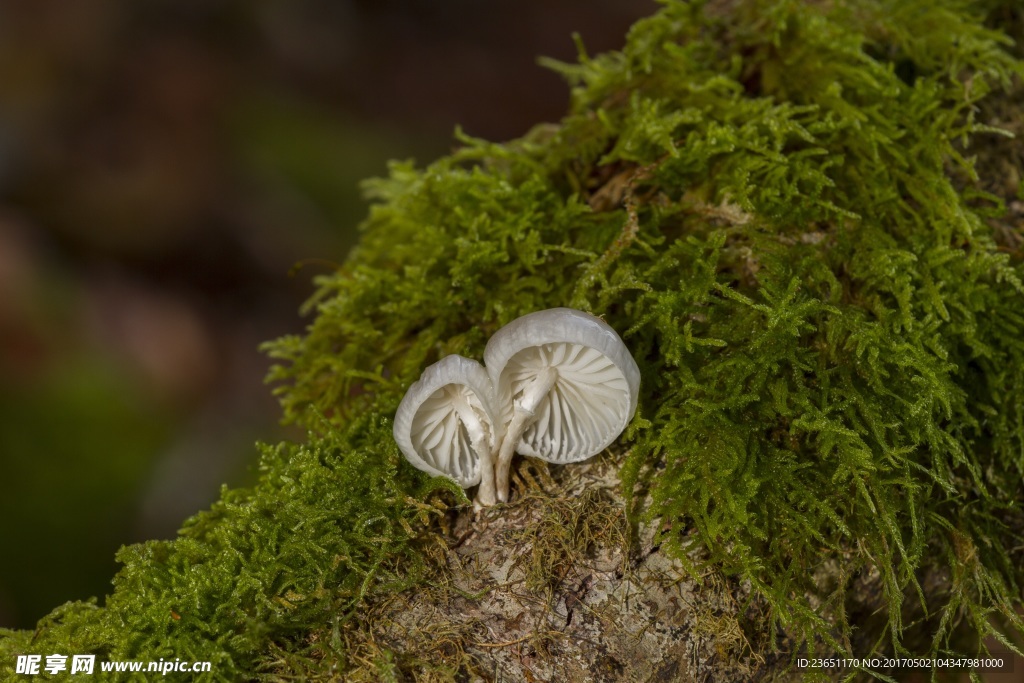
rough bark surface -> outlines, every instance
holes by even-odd
[[[557,485],[542,462],[530,461],[517,468],[513,502],[475,513],[470,508],[451,513],[445,539],[443,569],[428,588],[398,595],[374,608],[361,646],[393,652],[400,677],[426,681],[454,669],[473,681],[748,681],[766,674],[765,661],[754,652],[740,623],[752,617],[741,612],[750,590],[708,569],[697,578],[654,544],[655,526],[629,527],[614,465],[606,458],[595,463],[559,468]]]

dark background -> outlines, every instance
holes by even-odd
[[[303,437],[278,425],[280,411],[262,379],[270,362],[256,350],[260,342],[304,329],[298,306],[312,293],[311,278],[345,258],[366,208],[357,190],[360,179],[384,174],[388,158],[416,158],[421,165],[450,150],[456,123],[472,135],[498,140],[516,137],[538,122],[557,120],[567,108],[568,89],[558,76],[537,66],[537,56],[574,60],[573,32],[579,32],[590,53],[618,48],[631,22],[655,10],[652,0],[488,0],[168,0],[141,2],[134,0],[0,0],[0,625],[28,628],[59,603],[109,593],[116,549],[123,543],[173,536],[183,519],[214,501],[222,484],[243,485],[252,478],[256,442]]]

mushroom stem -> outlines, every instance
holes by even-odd
[[[481,479],[474,505],[477,508],[494,505],[496,501],[495,496],[495,488],[493,454],[486,429],[480,421],[476,413],[464,398],[456,394],[452,396],[452,404],[460,419],[467,431],[471,444],[479,459]]]
[[[559,376],[556,368],[548,367],[542,370],[523,391],[520,398],[515,400],[513,417],[502,442],[495,466],[495,482],[498,501],[504,502],[508,501],[510,464],[516,447],[522,436],[535,420],[536,409],[542,400],[550,392]]]

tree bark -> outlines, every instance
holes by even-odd
[[[521,459],[514,472],[513,502],[476,513],[469,507],[450,512],[438,551],[441,569],[421,588],[394,596],[364,616],[355,659],[379,660],[383,651],[391,654],[396,680],[563,681],[621,682],[626,681],[750,681],[767,673],[764,659],[753,650],[741,624],[752,616],[739,613],[751,591],[709,568],[697,579],[654,543],[655,525],[629,529],[615,465],[606,456],[596,462],[549,469],[543,462]]]

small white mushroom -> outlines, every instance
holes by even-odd
[[[412,384],[400,404],[395,417],[393,432],[398,446],[413,466],[432,475],[449,477],[465,489],[480,484],[477,501],[481,505],[493,505],[495,501],[493,454],[504,433],[504,424],[494,406],[494,394],[489,377],[483,367],[475,361],[456,355],[449,355],[426,369],[418,381]]]
[[[640,377],[637,365],[615,330],[599,318],[575,309],[557,308],[524,315],[498,330],[489,340],[484,353],[485,364],[504,414],[502,419],[507,425],[495,466],[497,500],[506,501],[508,497],[509,469],[514,451],[558,464],[582,461],[602,451],[619,435],[635,414]]]

